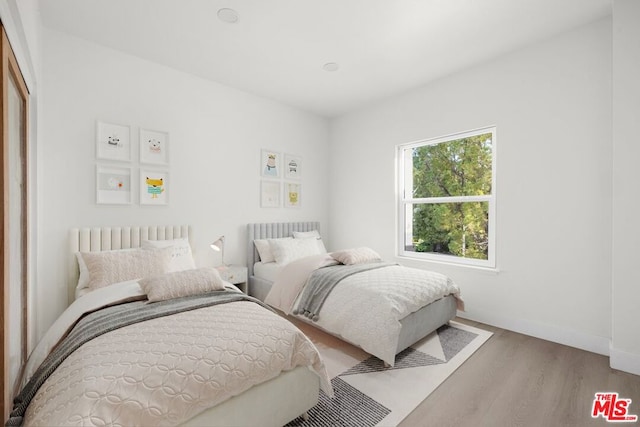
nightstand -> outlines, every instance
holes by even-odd
[[[233,284],[239,288],[243,293],[247,294],[247,280],[248,272],[247,267],[238,265],[227,265],[225,266],[220,266],[216,268],[219,272],[222,279]]]

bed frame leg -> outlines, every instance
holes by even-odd
[[[305,422],[308,421],[309,421],[309,414],[308,412],[304,412],[301,416],[301,417]]]

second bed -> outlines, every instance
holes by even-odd
[[[284,275],[289,282],[292,275],[303,275],[324,263],[331,256],[314,256],[283,266],[273,262],[263,263],[254,241],[259,240],[280,239],[321,230],[319,222],[296,222],[292,223],[273,223],[251,224],[247,225],[247,265],[249,273],[249,293],[259,299],[269,302],[287,314],[293,315],[350,343],[360,347],[392,367],[397,354],[431,333],[454,318],[457,310],[463,308],[457,286],[448,278],[437,273],[394,265],[388,265],[363,272],[357,280],[349,276],[349,285],[334,289],[333,293],[341,294],[341,307],[324,307],[319,319],[313,320],[294,312],[292,305],[282,301],[282,291],[277,289],[269,296],[275,281],[282,281]],[[394,315],[395,306],[388,306],[387,301],[381,301],[375,296],[376,292],[387,292],[397,286],[410,286],[417,298],[429,297],[429,303],[417,306],[411,301],[404,302],[410,312],[397,319],[388,317]],[[417,282],[429,282],[438,289],[421,289],[422,284]],[[338,296],[328,296],[326,304],[337,305],[329,299],[337,300]],[[345,298],[351,299],[344,303]],[[275,299],[273,293],[278,293]]]

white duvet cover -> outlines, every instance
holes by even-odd
[[[273,282],[282,268],[282,266],[277,264],[274,262],[266,263],[258,262],[254,264],[254,276]]]
[[[400,320],[430,303],[449,295],[455,296],[460,310],[464,310],[459,288],[450,278],[438,273],[396,265],[355,274],[341,281],[330,293],[321,309],[319,319],[313,324],[360,347],[366,351],[393,366],[401,327]],[[337,264],[329,255],[325,254],[301,259],[286,265],[278,276],[265,300],[266,303],[278,308],[287,314],[292,315],[298,298],[310,275],[315,269]],[[306,321],[310,321],[304,316],[294,316]]]
[[[307,366],[319,376],[324,390],[332,396],[331,387],[322,360],[312,343],[288,321],[253,302],[241,301],[188,311],[123,327],[95,338],[77,349],[58,367],[37,392],[26,412],[23,425],[178,425],[207,409],[297,366]],[[27,382],[40,363],[79,317],[86,313],[109,304],[145,298],[136,282],[127,282],[90,293],[75,301],[52,327],[31,355],[26,368],[23,383]]]

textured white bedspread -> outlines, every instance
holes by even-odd
[[[320,316],[315,325],[358,346],[387,363],[393,365],[401,327],[400,320],[423,307],[448,295],[454,295],[458,302],[458,308],[463,309],[459,287],[448,277],[438,273],[396,265],[363,272],[348,277],[340,282],[328,296],[320,312]],[[318,256],[307,258],[288,264],[279,275],[265,301],[288,314],[292,314],[297,299],[309,276],[314,269],[328,264],[328,259]],[[295,316],[308,321],[304,316]]]
[[[178,425],[205,410],[297,366],[307,366],[318,374],[324,389],[332,396],[331,388],[324,365],[316,349],[306,336],[288,321],[253,302],[242,301],[213,306],[146,321],[109,332],[88,342],[73,353],[58,367],[38,391],[25,414],[24,425],[138,425],[171,426]]]

